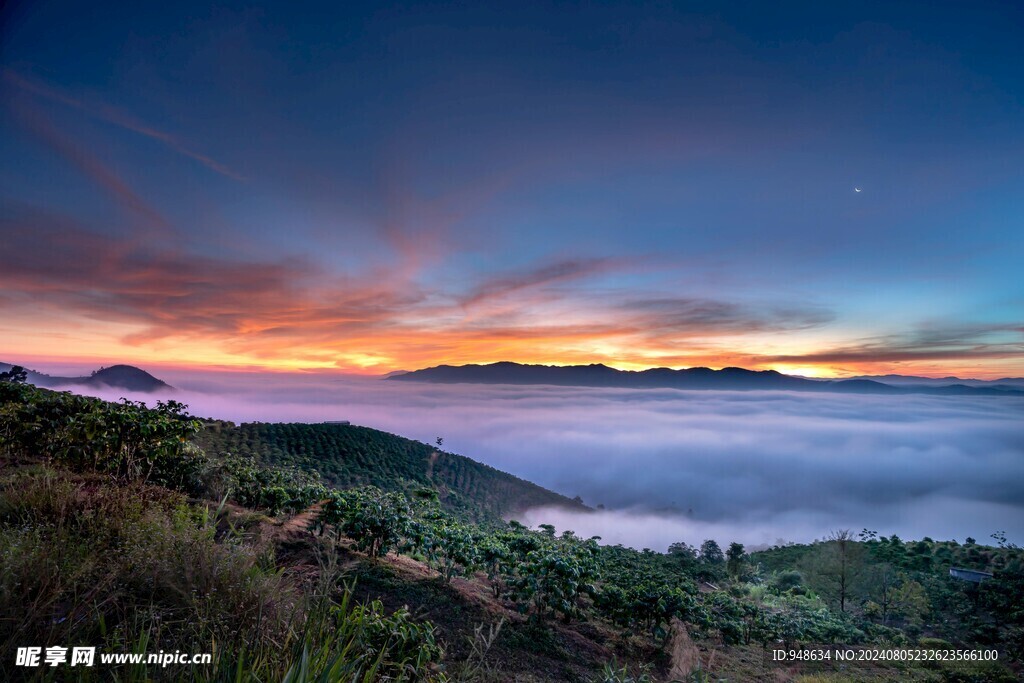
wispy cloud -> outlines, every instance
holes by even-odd
[[[140,227],[151,232],[166,233],[171,229],[170,223],[160,212],[140,196],[113,170],[86,148],[78,144],[55,127],[42,112],[33,107],[22,104],[14,104],[13,109],[26,129],[51,150],[77,170],[90,181],[103,190],[132,216],[143,221]]]
[[[55,87],[25,76],[9,68],[4,68],[3,73],[3,80],[10,85],[47,101],[60,104],[77,110],[91,117],[160,142],[169,149],[179,154],[195,160],[207,168],[227,177],[237,180],[246,180],[243,176],[216,160],[191,148],[174,136],[166,132],[145,123],[123,110],[101,102],[87,102]]]
[[[865,340],[858,344],[847,345],[801,355],[781,355],[763,358],[768,362],[794,363],[875,363],[958,359],[1010,359],[1024,357],[1024,327],[1018,324],[969,325],[933,323],[901,335],[893,335]]]
[[[623,259],[603,258],[563,260],[542,265],[526,271],[493,277],[477,285],[460,303],[467,308],[486,302],[517,295],[529,290],[536,290],[556,284],[579,280],[609,272],[616,269],[621,269],[628,264]]]
[[[638,330],[646,330],[655,335],[671,332],[681,335],[698,336],[712,334],[746,334],[765,331],[806,329],[820,326],[835,320],[835,313],[821,306],[782,306],[775,304],[757,305],[703,298],[655,298],[651,299],[629,299],[621,304],[621,309],[628,313]]]

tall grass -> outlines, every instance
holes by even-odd
[[[218,536],[218,515],[188,504],[182,496],[154,486],[115,483],[108,477],[72,474],[34,466],[0,478],[0,652],[0,680],[17,680],[30,673],[40,680],[64,680],[72,672],[76,680],[286,681],[296,683],[311,681],[444,680],[438,663],[443,653],[430,623],[416,623],[406,610],[388,614],[380,603],[354,604],[330,545],[325,545],[315,583],[307,585],[275,566],[272,547],[253,536],[231,532]],[[18,646],[96,646],[100,652],[212,652],[212,665],[153,667],[127,664],[119,668],[13,670],[13,653]]]

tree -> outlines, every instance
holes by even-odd
[[[703,542],[700,549],[700,558],[702,563],[710,565],[720,565],[725,562],[725,557],[719,545],[713,539],[708,539]]]
[[[0,381],[18,384],[23,384],[27,382],[27,371],[21,366],[15,365],[9,370],[4,372],[0,372]]]
[[[697,560],[697,549],[690,545],[684,542],[676,542],[669,545],[668,550],[668,554],[679,559],[693,560]]]
[[[998,531],[990,535],[992,538],[996,540],[999,548],[1013,550],[1020,550],[1020,547],[1014,543],[1009,541],[1005,531]]]
[[[899,576],[893,565],[887,562],[882,562],[872,566],[866,577],[867,589],[869,600],[865,608],[869,616],[880,618],[883,625],[887,625],[890,616],[894,610],[899,583]]]
[[[832,600],[839,607],[840,611],[846,611],[846,606],[858,585],[864,571],[864,555],[863,546],[854,540],[851,530],[838,530],[832,532],[826,540],[818,544],[806,572],[812,587]]]
[[[923,621],[923,617],[928,613],[930,605],[923,586],[916,581],[910,580],[905,582],[895,591],[894,600],[895,611],[909,623],[915,626],[920,626]]]
[[[727,562],[727,568],[729,575],[736,579],[741,576],[745,563],[746,555],[744,545],[737,542],[732,542],[726,552]]]

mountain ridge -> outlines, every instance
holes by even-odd
[[[620,370],[601,364],[566,366],[534,365],[503,361],[491,364],[441,365],[392,376],[387,380],[438,383],[540,385],[644,389],[660,388],[704,390],[787,390],[821,392],[888,394],[918,393],[948,395],[1024,396],[1024,391],[1011,384],[970,385],[953,377],[951,383],[940,385],[884,382],[869,376],[834,380],[816,379],[787,375],[774,370],[752,370],[731,366],[719,370],[703,367],[676,370],[662,367],[637,371]]]

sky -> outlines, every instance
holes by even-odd
[[[735,365],[818,376],[889,373],[989,378],[1024,375],[1024,95],[1024,5],[1010,2],[361,3],[248,4],[11,1],[0,16],[0,360],[39,367],[58,362],[376,374],[435,365],[506,360],[560,364],[601,362],[621,368]]]

